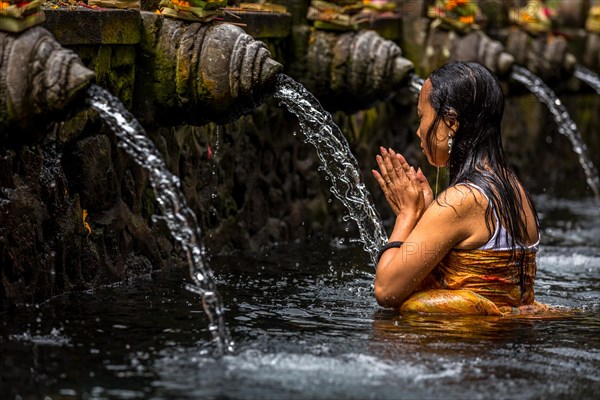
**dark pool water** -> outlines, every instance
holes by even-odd
[[[41,305],[31,306],[0,314],[0,399],[66,399],[70,398],[95,399],[428,399],[551,398],[596,399],[600,393],[600,212],[593,200],[569,201],[538,197],[543,233],[536,290],[537,300],[570,311],[564,315],[545,319],[509,319],[486,317],[459,317],[401,316],[378,307],[372,295],[373,270],[359,245],[344,245],[335,239],[300,245],[279,246],[257,254],[213,257],[211,262],[227,307],[227,321],[236,344],[235,355],[213,358],[206,318],[196,296],[183,288],[185,277],[181,271],[164,272],[131,282],[84,293],[67,294]]]

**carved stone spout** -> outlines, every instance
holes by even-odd
[[[484,65],[499,76],[503,76],[509,72],[516,61],[513,56],[505,51],[504,46],[499,42],[491,39],[484,33],[480,31],[474,31],[463,37],[455,43],[451,56],[451,61],[474,61]]]
[[[455,32],[432,28],[428,36],[425,55],[422,66],[427,75],[437,68],[449,61],[468,61],[477,62],[487,67],[496,74],[500,76],[506,75],[515,63],[514,57],[506,52],[504,46],[499,42],[490,38],[481,31],[473,31],[467,34],[459,34]]]
[[[224,122],[233,119],[257,106],[274,91],[275,78],[283,69],[282,65],[272,59],[265,44],[254,39],[237,26],[223,23],[202,24],[179,21],[152,14],[142,13],[145,31],[144,44],[145,76],[137,79],[143,90],[150,90],[146,97],[153,102],[152,115],[146,110],[139,110],[147,122],[159,117],[161,123],[180,123],[184,121],[195,123],[202,123],[208,121]]]
[[[41,124],[48,117],[53,117],[73,103],[95,77],[94,73],[83,66],[76,54],[69,50],[62,48],[48,31],[40,27],[35,27],[18,34],[0,32],[0,131],[10,128],[16,128],[24,131],[37,123]]]
[[[374,101],[388,96],[401,87],[407,76],[414,68],[413,64],[402,56],[401,48],[391,41],[384,39],[373,31],[363,31],[340,34],[318,31],[314,31],[311,37],[306,61],[307,67],[307,73],[303,82],[307,88],[329,107],[346,111],[353,111],[367,106]]]
[[[573,72],[576,62],[575,56],[568,52],[568,46],[567,42],[563,37],[550,35],[538,37],[532,37],[521,29],[513,29],[509,34],[506,43],[506,50],[513,55],[517,63],[526,68],[546,81],[557,81],[571,76]]]

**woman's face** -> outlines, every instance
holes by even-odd
[[[431,105],[429,100],[432,87],[431,81],[428,78],[424,83],[419,96],[417,111],[420,123],[417,131],[417,135],[420,139],[423,152],[427,157],[430,164],[434,166],[446,166],[449,158],[448,145],[449,135],[454,135],[454,133],[446,124],[443,119],[439,121],[437,128],[431,135],[434,135],[433,142],[433,147],[429,149],[429,144],[427,138],[427,133],[430,127],[433,123],[437,114]]]

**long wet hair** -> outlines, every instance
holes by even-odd
[[[524,265],[525,249],[528,238],[527,223],[521,212],[523,203],[527,201],[535,216],[536,227],[539,232],[539,223],[533,202],[525,189],[522,197],[518,178],[509,166],[502,147],[501,122],[504,110],[504,96],[496,77],[486,68],[480,64],[469,62],[451,62],[437,69],[429,76],[432,86],[429,100],[437,115],[426,133],[426,140],[430,153],[435,150],[436,133],[439,123],[445,123],[445,118],[456,118],[459,124],[454,136],[454,141],[448,164],[451,186],[463,183],[471,183],[479,186],[490,201],[486,210],[486,225],[491,234],[492,209],[496,211],[499,220],[507,232],[507,241],[512,249],[510,262],[520,260],[520,287],[524,291]],[[500,238],[496,237],[496,246]]]

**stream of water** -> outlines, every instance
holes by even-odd
[[[181,191],[179,178],[171,173],[166,167],[161,155],[133,115],[127,111],[121,102],[107,91],[93,84],[88,91],[87,104],[99,113],[118,138],[118,145],[122,148],[141,166],[149,172],[149,179],[166,222],[173,236],[181,245],[186,255],[190,276],[194,284],[186,287],[191,291],[201,296],[203,306],[209,321],[209,328],[216,346],[217,355],[233,351],[233,343],[230,339],[228,330],[224,321],[222,300],[215,283],[212,271],[207,264],[205,250],[201,240],[200,230],[194,212],[187,206],[185,198]]]
[[[590,70],[580,65],[576,65],[574,73],[574,76],[587,84],[591,87],[600,95],[600,78],[597,74]]]
[[[349,214],[345,217],[353,219],[357,223],[362,244],[364,249],[371,257],[373,264],[377,266],[376,257],[379,250],[387,241],[387,236],[378,213],[372,201],[371,196],[361,179],[360,169],[356,160],[350,149],[346,138],[332,120],[331,115],[323,109],[317,99],[300,84],[282,73],[279,77],[277,90],[274,95],[288,110],[296,115],[306,142],[314,146],[321,164],[320,170],[324,172],[331,185],[331,191],[343,204],[347,209]]]
[[[555,94],[553,90],[544,83],[539,77],[522,67],[514,66],[510,77],[526,86],[528,90],[536,96],[538,100],[547,106],[557,125],[559,133],[566,136],[570,141],[574,150],[585,173],[588,185],[594,193],[596,199],[600,204],[600,179],[598,171],[592,162],[588,154],[587,147],[582,138],[577,128],[576,124],[572,121],[566,108]]]
[[[408,86],[410,91],[417,96],[417,100],[425,80],[418,75],[416,74],[411,74],[409,78],[409,82]]]

